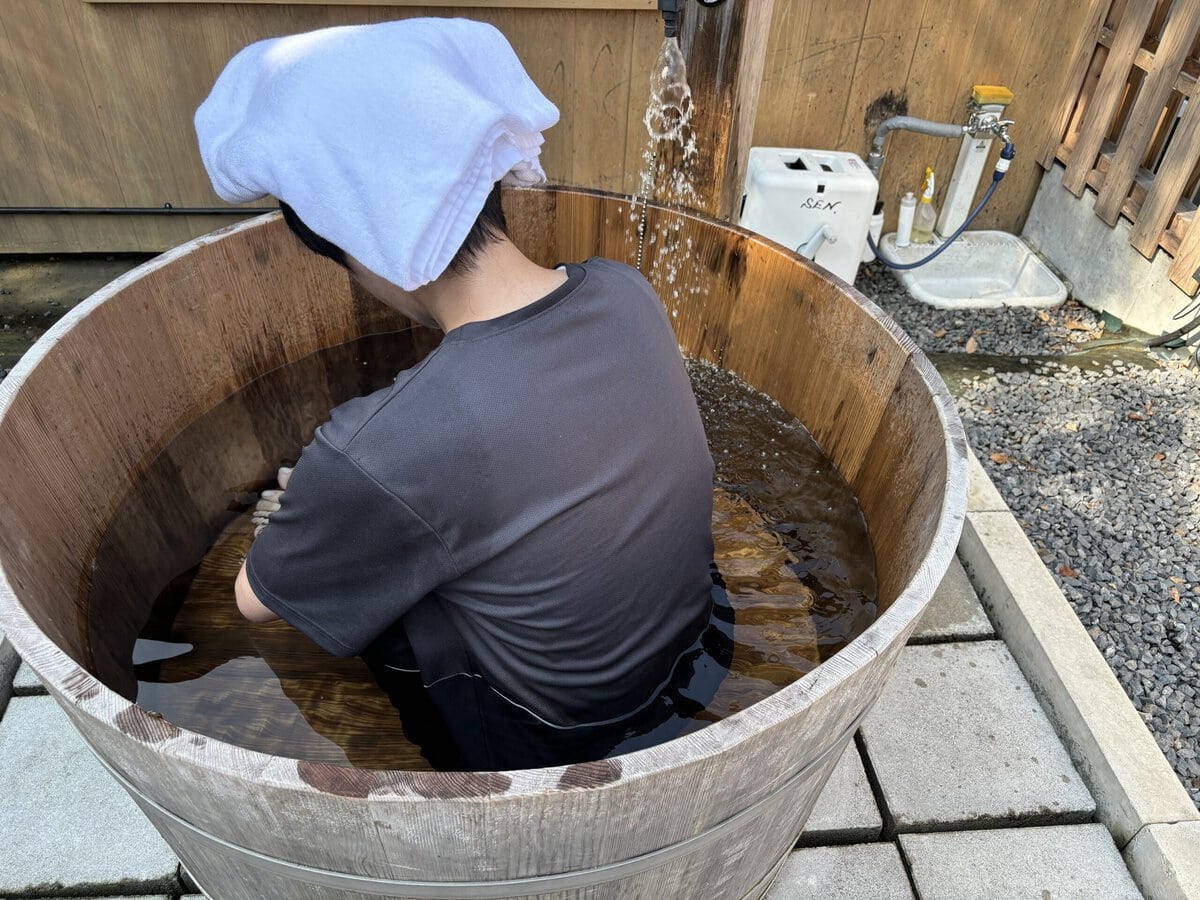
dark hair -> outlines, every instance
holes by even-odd
[[[473,270],[476,257],[488,244],[509,236],[501,199],[501,189],[500,182],[496,182],[485,201],[484,205],[463,242],[449,264],[449,268],[458,274],[465,274]]]
[[[482,209],[463,242],[449,264],[449,269],[460,275],[472,271],[477,254],[490,243],[508,236],[507,225],[501,201],[501,183],[495,182]],[[346,267],[346,254],[344,250],[316,233],[303,222],[289,204],[281,200],[280,207],[284,219],[290,229],[307,248]]]
[[[290,205],[280,200],[280,207],[284,220],[294,234],[309,250],[326,257],[346,268],[346,255],[344,250],[311,230],[299,217]]]

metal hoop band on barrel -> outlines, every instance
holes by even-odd
[[[319,886],[363,892],[382,897],[410,897],[415,895],[434,900],[484,900],[506,893],[521,895],[585,888],[612,882],[614,878],[632,876],[701,850],[715,842],[727,832],[751,817],[754,812],[809,775],[836,752],[840,754],[867,714],[867,710],[858,715],[848,727],[816,757],[790,776],[764,797],[709,829],[690,838],[623,861],[577,871],[518,879],[480,882],[439,882],[386,880],[321,869],[276,859],[229,842],[203,831],[144,795],[104,759],[97,755],[100,762],[125,788],[137,802],[186,829],[203,842],[239,857],[265,872]]]

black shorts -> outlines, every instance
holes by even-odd
[[[421,748],[423,754],[437,770],[490,771],[555,766],[600,759],[652,746],[701,728],[705,723],[695,717],[708,705],[728,671],[733,651],[733,612],[722,586],[716,585],[710,622],[696,641],[678,659],[666,686],[641,709],[619,721],[562,728],[549,723],[508,699],[480,676],[464,674],[444,679],[426,688],[418,672],[389,664],[371,653],[363,657],[399,712],[406,736]]]

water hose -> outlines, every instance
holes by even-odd
[[[1015,156],[1015,148],[1012,142],[1007,142],[1002,150],[993,172],[992,181],[980,202],[954,233],[928,255],[917,261],[910,263],[901,263],[889,259],[882,254],[869,233],[867,235],[867,243],[877,259],[889,268],[896,270],[910,270],[929,263],[943,252],[966,230],[985,207],[1009,168],[1011,161]]]
[[[1147,341],[1146,346],[1152,348],[1170,344],[1184,337],[1184,341],[1169,349],[1177,349],[1187,343],[1185,336],[1190,332],[1200,327],[1200,299],[1175,314],[1174,318],[1178,320],[1191,313],[1198,312],[1198,314],[1181,327]]]
[[[1184,325],[1172,331],[1146,341],[1145,346],[1149,349],[1161,348],[1170,351],[1176,351],[1193,347],[1188,355],[1189,365],[1200,365],[1200,314],[1197,314]],[[1174,318],[1178,320],[1200,308],[1200,299],[1177,313]]]

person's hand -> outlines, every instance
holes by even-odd
[[[289,480],[292,471],[291,467],[281,467],[277,474],[278,489],[263,490],[255,506],[252,518],[255,528],[254,534],[256,538],[267,525],[271,514],[280,508],[280,500]]]

